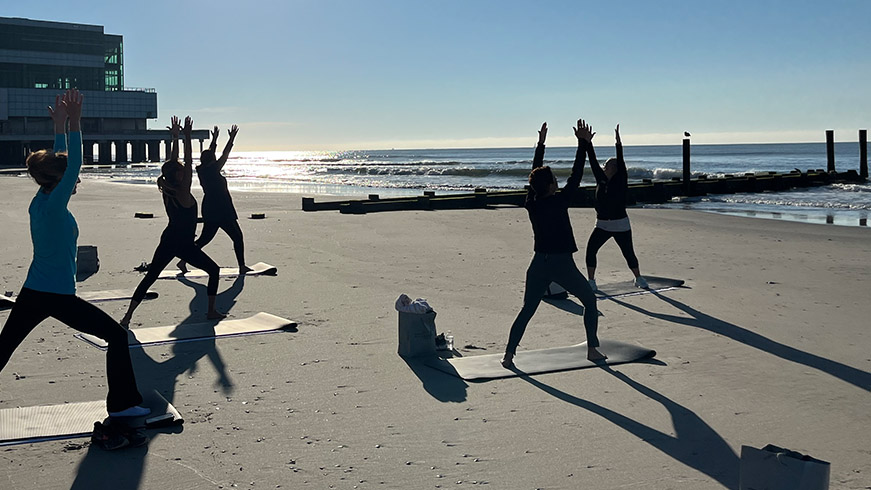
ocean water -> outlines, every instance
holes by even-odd
[[[495,190],[523,189],[530,169],[533,147],[528,148],[393,150],[314,152],[233,152],[224,170],[233,191],[258,192],[289,192],[307,194],[326,200],[333,196],[364,196],[374,193],[383,197],[420,195],[424,189],[444,193],[467,192],[480,187]],[[871,184],[836,185],[775,193],[716,195],[663,204],[655,207],[678,207],[755,217],[792,220],[865,227],[871,210]],[[826,145],[821,143],[720,145],[693,145],[691,149],[692,174],[714,176],[774,171],[826,169]],[[631,182],[646,179],[668,179],[682,176],[682,147],[675,146],[628,146],[623,149]],[[135,168],[90,169],[85,172],[86,177],[153,185],[159,173],[158,164]],[[545,163],[553,168],[561,182],[569,175],[576,148],[555,147],[546,149]],[[859,143],[840,142],[835,144],[836,170],[859,169]],[[597,147],[597,155],[601,163],[614,154],[614,146]],[[588,165],[581,185],[592,183]]]

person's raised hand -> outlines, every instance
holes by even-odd
[[[171,121],[171,125],[166,127],[170,132],[172,136],[177,137],[181,129],[180,121],[177,116],[172,116]]]
[[[239,129],[237,125],[233,124],[231,128],[231,129],[228,130],[229,137],[232,142],[235,138],[237,134]]]
[[[583,140],[591,142],[595,134],[596,133],[592,131],[592,127],[586,123],[583,119],[578,119],[577,126],[573,128],[575,136],[578,138],[579,142]]]
[[[539,131],[539,137],[538,144],[543,145],[545,144],[546,137],[548,128],[547,129],[547,124],[548,123],[544,122],[541,127]]]
[[[61,102],[65,107],[66,113],[71,122],[74,121],[79,121],[81,118],[83,99],[83,95],[76,89],[69,89],[64,94]]]
[[[615,132],[616,144],[622,144],[619,129],[619,123],[618,123],[615,129]]]
[[[217,139],[219,135],[219,129],[217,125],[215,125],[212,131],[212,137],[213,139]]]
[[[62,102],[62,97],[59,93],[56,97],[54,106],[48,106],[47,108],[51,118],[54,122],[55,132],[59,134],[64,133],[66,120],[68,116],[66,111],[66,107]]]
[[[193,121],[191,117],[190,116],[186,116],[184,121],[184,125],[182,129],[183,132],[186,137],[190,136],[192,131]]]

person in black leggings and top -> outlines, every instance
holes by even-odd
[[[594,134],[591,127],[579,119],[574,132],[578,140],[578,147],[571,174],[562,190],[558,193],[559,187],[551,168],[543,165],[547,127],[546,122],[542,125],[529,179],[530,187],[525,204],[533,230],[534,238],[534,256],[527,270],[523,306],[511,327],[502,365],[507,368],[513,367],[513,359],[528,323],[537,309],[550,283],[555,282],[580,299],[584,307],[584,324],[587,338],[588,360],[602,360],[607,357],[598,351],[599,341],[597,336],[598,316],[595,296],[586,279],[576,266],[572,254],[578,250],[575,241],[568,212],[568,208],[582,178],[585,156]]]
[[[223,167],[226,163],[238,132],[238,126],[234,124],[228,131],[229,138],[220,158],[216,158],[217,141],[219,133],[218,126],[213,127],[211,146],[202,153],[200,158],[201,162],[196,168],[200,183],[204,193],[202,204],[202,213],[204,224],[201,234],[194,243],[201,249],[214,238],[219,229],[223,229],[232,240],[240,275],[252,270],[245,263],[243,234],[238,222],[238,217],[228,187],[227,179],[221,173]],[[181,260],[177,265],[183,272],[187,271],[185,261]]]
[[[111,417],[143,416],[150,413],[150,409],[139,406],[143,398],[138,390],[129,351],[127,331],[102,310],[76,295],[76,259],[78,228],[76,220],[68,208],[71,195],[76,194],[83,157],[81,126],[80,122],[83,96],[75,89],[57,97],[54,108],[48,107],[55,130],[54,151],[40,150],[30,154],[26,161],[28,172],[40,187],[29,207],[30,229],[33,246],[33,257],[24,284],[0,333],[0,372],[7,365],[13,353],[31,331],[45,319],[52,317],[82,332],[96,336],[108,342],[106,357],[108,389],[106,408]],[[67,151],[66,127],[69,118],[69,151]]]
[[[623,150],[618,124],[615,130],[616,136],[616,157],[607,159],[603,170],[599,165],[592,142],[587,150],[593,175],[596,180],[595,205],[597,220],[596,226],[589,238],[586,249],[585,260],[589,277],[589,284],[594,292],[598,289],[595,280],[595,273],[597,265],[597,252],[609,238],[614,238],[635,278],[634,285],[647,290],[649,284],[640,274],[639,263],[634,251],[630,224],[626,208],[626,196],[628,184],[628,174],[623,156]]]
[[[179,119],[173,115],[171,129],[172,146],[170,159],[162,165],[161,174],[157,181],[158,187],[162,194],[165,208],[169,221],[163,232],[145,276],[136,288],[127,311],[120,323],[128,328],[133,313],[144,297],[148,289],[158,278],[161,271],[171,262],[174,257],[178,257],[207,272],[209,276],[207,288],[208,300],[208,319],[220,319],[226,316],[215,309],[215,304],[219,280],[220,267],[194,243],[198,213],[196,200],[191,193],[192,171],[193,162],[191,137],[192,120],[189,116],[185,118],[183,130],[185,141],[184,165],[178,162],[178,151]]]

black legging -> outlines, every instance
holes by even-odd
[[[523,306],[513,323],[510,330],[506,352],[514,354],[524,334],[526,328],[546,292],[547,287],[551,282],[555,282],[580,299],[584,307],[584,323],[588,347],[599,347],[599,341],[597,336],[598,314],[595,295],[583,274],[578,270],[571,253],[548,254],[536,252],[527,270]]]
[[[165,231],[161,237],[160,243],[155,251],[147,273],[137,287],[132,297],[132,301],[141,302],[148,290],[158,278],[161,271],[176,257],[208,273],[209,277],[207,287],[207,294],[214,297],[217,293],[220,276],[220,267],[204,252],[194,244],[190,237],[176,235]]]
[[[52,317],[81,332],[99,337],[109,343],[106,357],[108,386],[107,405],[108,412],[116,412],[141,404],[142,398],[137,387],[129,351],[127,330],[122,327],[104,311],[73,294],[60,294],[38,291],[23,287],[0,334],[0,372],[6,366],[13,353],[31,331],[45,319]]]
[[[597,265],[597,253],[602,246],[609,238],[613,237],[617,243],[630,269],[638,269],[639,263],[633,249],[631,229],[623,232],[610,232],[596,227],[590,236],[587,245],[585,259],[587,267],[595,268]]]
[[[232,240],[237,261],[240,266],[245,264],[244,257],[244,249],[243,234],[241,229],[237,220],[232,220],[221,222],[205,222],[200,235],[195,241],[195,245],[199,248],[203,248],[207,244],[215,237],[218,230],[223,229]]]

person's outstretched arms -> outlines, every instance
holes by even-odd
[[[217,125],[215,125],[211,133],[212,135],[212,139],[209,148],[211,151],[215,152],[217,147],[217,142],[219,134],[219,129]]]
[[[576,127],[572,127],[578,142],[575,159],[573,165],[571,174],[566,183],[562,192],[569,199],[578,187],[583,175],[583,171],[587,150],[591,145],[591,141],[595,133],[592,131],[592,127],[586,123],[583,119],[578,119]]]
[[[66,151],[67,147],[66,134],[66,121],[68,116],[66,111],[66,107],[62,101],[62,95],[58,94],[56,97],[54,107],[48,105],[48,111],[53,122],[55,137],[53,151],[56,153]]]
[[[620,135],[618,123],[615,129],[615,141],[616,156],[618,163],[618,173],[620,180],[624,185],[628,185],[628,172],[624,158],[622,141]]]
[[[60,181],[52,191],[49,200],[51,207],[57,209],[62,208],[66,209],[74,189],[78,181],[83,159],[81,127],[81,119],[83,96],[77,89],[70,89],[65,92],[58,106],[62,105],[69,123],[69,145],[67,157],[67,166]],[[51,116],[55,123],[57,128],[57,118]]]
[[[223,150],[221,157],[217,161],[218,170],[221,170],[224,165],[227,161],[232,148],[234,143],[235,138],[238,132],[238,126],[234,124],[228,131],[229,139]]]
[[[547,132],[547,123],[544,121],[539,131],[539,136],[533,159],[532,168],[533,169],[543,166],[543,162],[545,150],[545,144]],[[527,204],[534,200],[535,196],[535,192],[530,185],[529,188],[526,199]]]
[[[587,156],[589,157],[591,170],[596,181],[599,182],[603,180],[608,180],[596,157],[594,147],[592,141],[592,136],[596,133],[591,133],[588,141],[587,150]]]
[[[170,132],[171,138],[171,154],[169,160],[172,161],[178,161],[179,151],[178,144],[179,146],[179,134],[181,130],[181,127],[179,119],[177,116],[172,116],[171,121],[171,126],[167,126],[167,128]]]
[[[191,116],[186,116],[182,130],[184,137],[185,144],[184,155],[184,162],[181,183],[182,188],[188,190],[189,192],[192,181],[192,170],[193,166],[192,147],[192,137],[191,135],[193,123]]]

